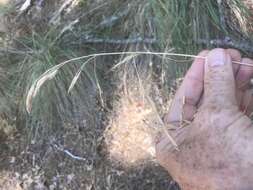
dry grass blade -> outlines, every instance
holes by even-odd
[[[162,129],[171,143],[178,152],[179,150],[178,146],[176,142],[173,138],[169,133],[166,126],[165,125],[163,121],[160,117],[158,113],[155,105],[151,98],[148,96],[147,97],[147,98],[149,102],[152,107],[152,108],[155,112],[157,116],[158,120],[162,126]]]
[[[26,100],[26,108],[28,113],[31,113],[32,106],[32,102],[33,98],[37,95],[40,89],[45,82],[54,78],[58,71],[59,70],[55,70],[51,72],[49,72],[41,77],[33,84],[28,92],[28,94]]]
[[[165,134],[176,150],[179,151],[179,150],[178,146],[176,142],[169,133],[165,127],[162,128]]]
[[[51,19],[49,22],[49,23],[53,24],[57,23],[59,17],[64,10],[65,9],[70,5],[72,4],[74,0],[66,0],[68,1],[64,1],[64,2],[57,12],[55,14]]]
[[[51,68],[50,70],[54,69],[59,68],[65,65],[66,64],[71,63],[71,62],[80,60],[93,57],[95,58],[101,56],[106,56],[123,55],[136,55],[134,56],[141,55],[147,55],[164,56],[175,56],[182,57],[195,58],[206,59],[206,57],[194,55],[188,54],[175,53],[163,52],[154,52],[138,51],[134,52],[128,51],[130,52],[115,52],[103,53],[91,54],[74,58],[63,62]],[[246,66],[253,67],[253,65],[246,63],[234,61],[232,63]],[[116,67],[119,66],[119,62],[116,66]],[[48,72],[49,70],[48,71],[45,72]]]
[[[23,12],[27,10],[31,5],[31,0],[26,0],[21,7],[19,11],[22,13]]]
[[[116,68],[123,64],[128,62],[133,59],[137,57],[139,55],[130,55],[126,57],[114,66],[111,68],[111,71],[115,70]]]
[[[78,79],[79,78],[82,71],[86,65],[88,63],[93,59],[95,58],[93,57],[90,58],[85,62],[83,64],[77,72],[76,74],[71,82],[71,83],[68,89],[68,93],[70,93],[71,89],[72,90],[76,83]]]
[[[76,74],[71,82],[71,83],[68,89],[68,93],[70,93],[71,89],[72,90],[78,79],[79,78],[82,71],[80,68],[79,70]]]
[[[26,109],[29,114],[31,112],[32,104],[32,100],[37,94],[37,93],[41,87],[45,82],[54,78],[57,73],[59,69],[69,62],[70,61],[65,61],[55,66],[50,69],[49,69],[36,80],[34,82],[30,88],[27,95],[26,100]]]
[[[38,91],[43,84],[48,80],[52,79],[56,74],[58,70],[59,69],[65,65],[74,61],[90,58],[88,60],[95,58],[99,56],[103,56],[124,55],[133,55],[127,57],[119,63],[112,68],[112,70],[118,67],[122,64],[139,55],[148,55],[173,56],[186,57],[207,59],[206,58],[206,57],[199,56],[187,54],[172,53],[158,52],[145,52],[138,51],[134,52],[120,52],[102,53],[92,54],[79,57],[68,60],[61,63],[53,67],[45,72],[39,79],[35,81],[29,91],[26,102],[26,107],[29,114],[31,110],[31,101],[33,97],[35,97]],[[76,82],[80,73],[77,73],[76,77],[74,78],[72,82],[74,84],[71,84],[69,89],[71,90]],[[250,64],[239,62],[234,61],[233,63],[247,66],[252,67],[252,65]]]
[[[79,19],[75,19],[75,20],[71,22],[62,29],[59,34],[54,41],[56,41],[61,38],[63,34],[67,31],[71,31],[75,25],[79,22]]]
[[[96,61],[94,64],[94,69],[95,81],[98,89],[100,100],[102,107],[105,107],[105,105],[102,94],[103,94],[102,88],[101,87],[99,83],[98,76],[97,78],[96,65]]]

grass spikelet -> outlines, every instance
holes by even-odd
[[[59,70],[54,70],[51,72],[47,72],[49,73],[45,74],[42,76],[33,84],[28,92],[26,102],[26,108],[28,113],[31,113],[32,106],[32,102],[33,98],[35,98],[43,84],[48,81],[54,78],[56,75],[58,71]]]
[[[71,83],[68,89],[68,93],[70,93],[71,89],[72,90],[76,83],[78,79],[79,78],[82,71],[86,65],[88,63],[93,59],[95,58],[93,57],[90,58],[82,64],[82,65],[79,69],[71,82]]]

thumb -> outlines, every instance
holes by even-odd
[[[208,53],[206,60],[205,66],[204,89],[204,103],[211,104],[217,107],[218,106],[222,107],[227,106],[235,105],[236,103],[235,90],[235,81],[232,67],[232,63],[230,55],[223,49],[217,48],[218,49],[214,49]]]

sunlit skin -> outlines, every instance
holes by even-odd
[[[232,62],[241,62],[253,65],[253,60],[246,58],[242,58],[240,53],[236,50],[232,49],[214,49],[210,51],[204,50],[198,55],[207,59],[195,59],[191,67],[188,71],[183,82],[177,91],[169,112],[165,117],[165,122],[178,127],[179,130],[169,131],[172,136],[178,145],[179,151],[174,148],[166,135],[161,135],[158,139],[156,147],[157,158],[162,166],[165,167],[172,176],[180,185],[183,190],[253,190],[253,126],[249,116],[253,109],[252,87],[250,81],[253,76],[253,67],[243,65],[233,64]],[[180,128],[182,120],[192,121],[187,127]]]

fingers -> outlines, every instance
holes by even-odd
[[[232,61],[241,62],[241,55],[239,51],[235,49],[226,49],[226,51],[231,57]],[[239,64],[234,64],[232,65],[234,74],[235,78],[239,70],[240,66]]]
[[[241,58],[241,54],[238,50],[234,49],[228,49],[224,50],[230,55],[232,61],[237,62],[241,62],[242,56]],[[232,64],[232,65],[234,76],[235,77],[237,76],[240,66],[239,64]],[[203,99],[202,98],[200,105],[203,103]]]
[[[249,90],[246,90],[242,96],[242,101],[240,105],[240,110],[244,113],[249,116],[252,113],[253,109],[253,102],[252,89],[247,89]]]
[[[192,120],[194,115],[196,111],[196,106],[199,101],[203,91],[204,68],[204,64],[205,60],[202,58],[196,58],[187,73],[182,84],[177,92],[173,101],[170,109],[169,114],[166,115],[164,119],[166,123],[171,123],[175,125],[179,123],[182,119],[187,120]],[[208,54],[207,50],[201,52],[198,56],[204,57]]]
[[[236,77],[236,81],[237,91],[236,93],[238,105],[240,106],[241,111],[244,111],[245,109],[246,104],[248,104],[249,100],[248,101],[249,96],[247,95],[246,96],[244,95],[245,91],[250,88],[250,79],[252,78],[253,74],[253,67],[252,67],[241,65],[237,75]],[[252,64],[253,66],[253,62],[252,60],[247,58],[244,58],[240,61],[243,63]],[[246,93],[248,94],[250,93]]]
[[[246,66],[247,65],[241,65],[237,75],[236,78],[236,84],[239,89],[244,90],[248,88],[250,84],[249,82],[253,75],[253,67]],[[253,66],[253,60],[252,60],[248,58],[244,58],[240,61],[243,63],[252,64],[252,66]]]
[[[164,119],[167,123],[177,124],[184,120],[192,120],[197,109],[199,103],[201,99],[203,100],[202,95],[204,87],[203,81],[205,81],[205,98],[204,102],[213,104],[214,103],[220,106],[225,104],[230,105],[238,105],[235,96],[235,82],[237,86],[241,86],[242,90],[238,94],[240,102],[244,95],[243,91],[246,86],[248,89],[248,83],[250,79],[253,74],[253,67],[246,66],[237,64],[232,64],[232,61],[249,63],[253,63],[253,61],[245,58],[242,61],[240,52],[234,49],[215,49],[210,52],[206,50],[201,52],[199,56],[203,57],[208,56],[206,65],[205,67],[204,59],[196,59],[187,73],[183,82],[176,94],[171,106],[169,114],[166,115]],[[249,99],[249,96],[242,102],[247,105],[249,101],[244,101]]]
[[[204,85],[205,91],[204,98],[205,100],[203,104],[208,104],[217,107],[231,105],[236,105],[235,90],[235,81],[233,71],[231,58],[229,54],[223,49],[218,48],[211,51],[210,51],[207,57],[205,67],[205,72]]]

